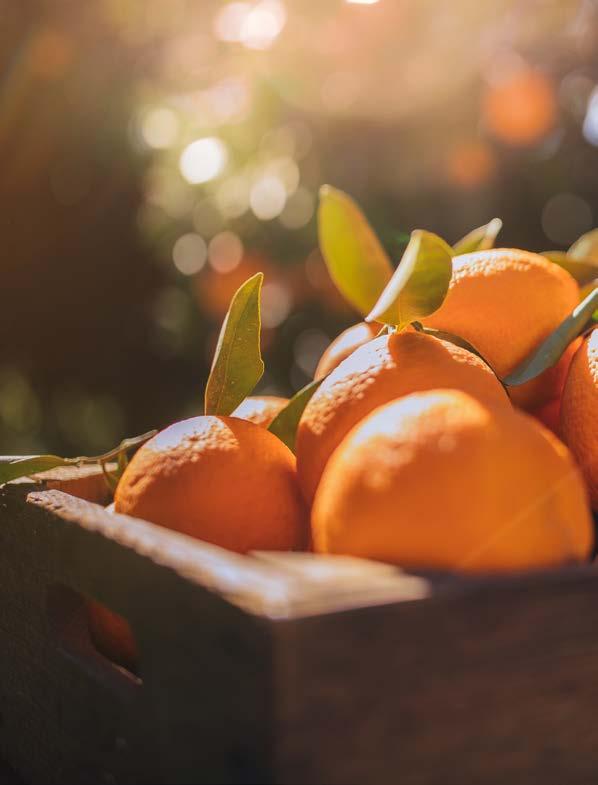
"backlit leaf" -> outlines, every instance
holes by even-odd
[[[444,240],[432,233],[422,230],[415,230],[398,267],[376,304],[366,318],[367,322],[376,321],[402,328],[415,320],[428,316],[440,307],[447,293],[452,273],[452,250]]]
[[[393,268],[385,251],[362,211],[352,198],[342,191],[326,185],[321,188],[318,212],[318,231],[320,248],[332,279],[344,298],[366,316],[375,304],[393,274]]]
[[[108,482],[112,487],[113,481],[109,479],[110,474],[116,481],[125,469],[127,461],[127,452],[139,447],[158,433],[155,429],[139,436],[125,438],[118,446],[100,455],[65,458],[53,455],[42,455],[18,457],[6,460],[0,460],[0,485],[15,479],[29,476],[56,468],[70,466],[70,467],[96,464],[100,465]],[[116,472],[110,469],[108,463],[116,458],[118,460]]]
[[[263,374],[264,366],[260,349],[260,294],[263,277],[263,273],[258,273],[246,281],[234,295],[221,329],[205,393],[205,415],[229,415],[251,393]]]
[[[22,477],[26,477],[58,467],[69,465],[69,460],[53,455],[38,455],[21,458],[17,458],[11,461],[0,463],[0,485],[15,479]]]
[[[453,247],[454,255],[460,255],[488,249],[493,247],[497,236],[502,228],[502,220],[498,218],[494,218],[488,223],[471,231],[457,242]]]
[[[532,354],[527,358],[510,374],[502,382],[508,386],[518,386],[537,377],[548,368],[556,364],[569,344],[582,332],[592,317],[594,312],[598,307],[598,288],[595,288],[571,313],[552,334],[548,336]]]
[[[563,268],[573,276],[580,286],[584,286],[594,280],[598,275],[598,258],[595,260],[588,258],[583,259],[574,257],[568,253],[560,251],[546,251],[541,254]]]
[[[320,385],[323,379],[319,379],[311,382],[296,393],[274,419],[270,425],[268,430],[273,433],[293,451],[295,447],[296,433],[298,425],[304,410],[309,401]]]
[[[596,288],[598,288],[598,278],[580,289],[580,299],[583,300],[588,295]],[[592,315],[592,319],[598,323],[598,307]]]

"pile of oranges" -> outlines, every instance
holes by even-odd
[[[590,560],[594,545],[593,510],[598,512],[598,329],[595,325],[596,290],[583,300],[569,258],[561,265],[542,255],[516,249],[487,249],[487,238],[473,252],[463,253],[429,232],[394,273],[353,202],[347,201],[348,211],[334,227],[341,251],[349,256],[345,281],[342,256],[330,268],[365,315],[379,283],[385,287],[369,317],[338,336],[320,358],[314,381],[292,399],[250,395],[263,370],[259,344],[259,274],[245,283],[234,297],[224,323],[206,393],[206,414],[171,425],[143,445],[124,470],[115,492],[114,509],[240,553],[262,550],[309,550],[374,559],[414,570],[437,570],[466,573],[495,573],[548,568]],[[91,632],[99,648],[117,661],[130,661],[133,651],[120,619],[93,602],[89,607]],[[346,217],[356,225],[354,242],[344,236]],[[375,256],[373,266],[359,268],[361,252]],[[401,315],[401,324],[379,323],[391,313]],[[427,308],[425,286],[437,287]]]
[[[416,569],[498,571],[546,567],[588,559],[594,541],[589,499],[598,507],[598,330],[576,341],[553,368],[508,394],[498,378],[509,373],[573,310],[579,299],[578,285],[569,273],[541,256],[518,250],[493,249],[455,257],[449,292],[442,306],[424,322],[429,326],[462,336],[478,348],[485,359],[452,342],[412,329],[378,335],[380,325],[359,324],[337,337],[322,357],[315,376],[326,376],[305,407],[297,429],[295,454],[266,428],[287,402],[281,398],[247,398],[231,416],[200,416],[169,426],[134,455],[115,492],[115,511],[139,517],[238,552],[265,549],[305,549],[311,541],[314,551],[358,555]],[[529,413],[562,403],[562,434],[569,448]]]
[[[516,249],[486,249],[453,257],[448,293],[438,310],[399,331],[363,321],[341,334],[323,354],[314,376],[319,380],[298,418],[293,450],[268,428],[288,405],[286,398],[247,397],[233,413],[203,415],[170,425],[138,450],[123,473],[115,493],[115,511],[144,519],[239,553],[261,550],[305,550],[370,558],[416,570],[491,573],[547,568],[590,560],[594,549],[593,509],[598,511],[598,329],[589,328],[573,339],[554,365],[526,383],[511,387],[502,383],[573,312],[580,300],[579,286],[569,272],[543,256]]]

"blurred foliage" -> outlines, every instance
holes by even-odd
[[[7,454],[49,450],[63,454],[100,452],[127,436],[201,410],[203,389],[222,319],[234,290],[252,273],[265,272],[262,308],[266,369],[260,391],[288,394],[306,385],[328,340],[357,317],[334,291],[317,249],[314,214],[318,186],[327,181],[351,194],[360,203],[394,263],[400,258],[412,228],[428,228],[452,242],[496,215],[504,220],[500,243],[533,248],[564,248],[598,222],[598,4],[596,0],[480,1],[384,0],[368,5],[336,0],[308,4],[268,0],[233,2],[164,0],[33,0],[0,5],[0,219],[3,283],[0,293],[0,451]]]

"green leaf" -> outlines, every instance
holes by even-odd
[[[560,266],[572,275],[580,286],[584,286],[598,277],[598,257],[595,261],[589,258],[576,258],[567,253],[560,251],[546,251],[541,254],[554,263]]]
[[[502,382],[508,386],[518,386],[535,378],[558,361],[567,347],[584,329],[598,306],[598,288],[595,288],[571,313],[552,334],[548,336],[532,354],[527,358],[510,374]]]
[[[488,249],[492,248],[497,237],[503,225],[502,220],[498,218],[494,218],[488,223],[471,231],[457,242],[453,247],[454,255],[460,255]]]
[[[126,438],[116,447],[103,454],[89,457],[85,456],[70,458],[65,458],[53,455],[43,455],[29,456],[0,461],[0,485],[21,477],[26,477],[58,467],[96,464],[100,465],[108,483],[112,488],[114,477],[116,481],[126,466],[127,459],[126,452],[140,446],[157,434],[158,430],[153,430],[139,436]],[[114,458],[118,459],[117,473],[108,472],[106,464]],[[113,475],[113,479],[109,479],[109,475]]]
[[[58,467],[62,466],[69,465],[70,461],[55,455],[37,455],[21,458],[17,458],[11,461],[4,463],[0,463],[0,485],[21,477],[26,477]]]
[[[229,415],[251,393],[263,374],[264,366],[260,350],[260,293],[264,273],[258,273],[246,281],[233,296],[229,309],[222,326],[205,392],[205,415]]]
[[[320,198],[318,212],[318,231],[320,248],[332,279],[344,298],[365,316],[372,309],[393,274],[393,268],[387,255],[376,235],[358,205],[344,192],[327,185],[320,188]]]
[[[368,322],[377,321],[402,328],[414,320],[428,316],[440,307],[447,293],[452,273],[452,251],[445,241],[436,235],[423,230],[415,230],[398,267],[376,304],[366,318]]]
[[[0,485],[21,477],[26,477],[58,467],[97,464],[101,465],[104,475],[107,476],[106,464],[113,459],[118,458],[118,471],[116,477],[120,476],[126,465],[126,452],[140,446],[157,434],[158,430],[153,430],[139,436],[126,438],[116,447],[98,456],[83,456],[71,458],[65,458],[53,455],[43,455],[29,456],[7,460],[0,460]]]
[[[294,452],[295,447],[296,433],[298,425],[304,410],[309,401],[324,379],[319,379],[311,382],[296,393],[274,419],[270,425],[268,430],[278,437],[282,441]]]
[[[582,300],[596,288],[598,288],[598,278],[597,278],[585,286],[581,287],[580,294]],[[598,322],[598,309],[596,309],[592,315],[592,320]]]
[[[594,229],[578,238],[571,246],[567,253],[568,256],[582,261],[598,263],[598,229]]]

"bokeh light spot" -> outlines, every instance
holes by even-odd
[[[218,234],[210,241],[208,249],[209,263],[214,270],[220,273],[228,273],[235,269],[241,261],[244,249],[240,238],[231,231],[225,231]]]
[[[71,40],[61,30],[47,28],[40,31],[32,40],[29,52],[29,68],[38,76],[50,80],[60,77],[69,65],[73,56],[73,48]]]
[[[459,144],[451,151],[447,164],[448,175],[452,182],[463,188],[474,188],[479,186],[490,179],[494,173],[496,166],[495,156],[490,146],[482,142],[473,141]]]
[[[278,177],[271,175],[266,175],[255,182],[251,189],[250,196],[250,205],[253,212],[258,219],[263,220],[270,220],[278,216],[283,210],[285,206],[287,196],[285,187],[283,183]]]
[[[282,283],[274,281],[264,283],[262,288],[261,303],[261,318],[263,327],[269,329],[278,327],[287,317],[291,311],[292,303],[292,294],[288,287]]]
[[[273,176],[280,180],[284,187],[287,195],[294,193],[299,185],[300,177],[299,169],[295,161],[291,157],[285,156],[273,159],[265,166],[265,174]]]
[[[176,140],[178,132],[178,119],[176,113],[172,110],[165,107],[160,107],[149,110],[145,113],[141,122],[141,135],[148,146],[155,149],[164,149],[168,148],[174,144]]]
[[[245,22],[252,8],[251,4],[247,2],[231,2],[224,5],[218,12],[214,21],[214,30],[216,37],[223,41],[230,42],[238,42],[242,40],[242,33]]]
[[[585,117],[583,123],[583,135],[588,142],[594,146],[598,146],[598,88],[595,88],[592,92],[588,100]]]
[[[506,73],[495,83],[488,86],[483,105],[483,114],[486,127],[501,141],[514,146],[526,146],[538,141],[550,132],[556,122],[556,99],[552,81],[542,73],[527,67],[522,67]]]
[[[246,177],[239,175],[228,178],[221,183],[216,194],[216,200],[221,211],[227,218],[235,218],[239,217],[245,213],[249,206],[249,183]]]
[[[571,243],[581,235],[592,227],[593,223],[592,211],[588,203],[580,197],[571,193],[560,193],[548,200],[542,212],[542,226],[545,234],[551,241],[558,244],[567,245]]]
[[[245,78],[230,78],[222,80],[204,93],[210,111],[218,122],[236,122],[243,119],[250,105],[250,89]]]
[[[198,184],[206,182],[215,178],[223,171],[228,159],[227,149],[221,140],[215,137],[206,137],[192,142],[183,150],[179,162],[180,170],[184,178],[191,184]]]
[[[197,273],[205,264],[207,257],[207,247],[205,242],[201,236],[195,233],[187,233],[178,238],[173,248],[172,257],[176,268],[184,275],[192,275]]]
[[[247,47],[253,49],[268,49],[281,32],[286,22],[286,11],[283,3],[278,0],[263,0],[252,8],[243,21],[241,32],[241,41]]]
[[[314,213],[315,202],[314,197],[310,191],[303,187],[299,187],[295,193],[290,196],[279,218],[280,222],[285,228],[292,229],[300,229],[309,223]]]

